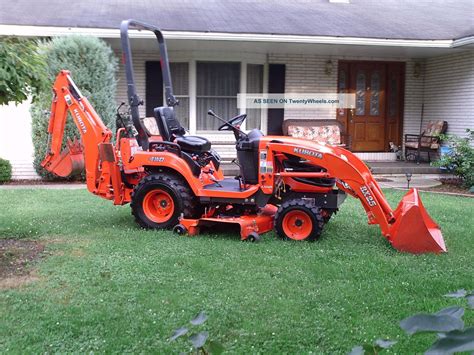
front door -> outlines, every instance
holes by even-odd
[[[345,110],[338,110],[338,118],[345,126],[351,141],[351,150],[359,152],[383,152],[389,150],[389,142],[391,141],[398,145],[400,144],[401,117],[403,100],[402,89],[404,63],[390,62],[350,61],[345,62],[340,61],[339,66],[339,92],[355,93],[355,107]]]
[[[351,63],[350,68],[350,92],[355,93],[356,97],[355,107],[349,110],[349,133],[352,138],[352,149],[355,151],[385,151],[385,67],[383,64],[361,63]]]

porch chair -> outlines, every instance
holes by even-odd
[[[418,164],[420,162],[420,158],[421,152],[427,152],[428,156],[428,162],[431,162],[431,158],[430,153],[435,153],[438,151],[441,142],[440,135],[445,133],[447,130],[447,122],[440,120],[430,120],[427,124],[426,128],[420,135],[410,134],[406,134],[404,142],[405,148],[405,160],[409,161],[408,157],[413,156]]]
[[[349,136],[345,133],[343,125],[339,121],[335,120],[288,119],[283,121],[283,134],[293,137],[306,139],[328,144],[340,146],[350,149],[350,141]]]

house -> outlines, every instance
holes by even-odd
[[[402,146],[404,133],[418,133],[427,120],[438,119],[448,121],[448,133],[463,135],[466,128],[474,129],[474,2],[470,0],[448,1],[421,1],[299,0],[291,1],[279,0],[265,1],[159,0],[118,2],[85,0],[66,6],[59,0],[38,1],[17,0],[8,4],[8,9],[0,14],[0,35],[31,36],[43,37],[74,34],[92,35],[105,39],[120,57],[119,25],[122,19],[132,18],[159,26],[167,39],[175,92],[181,101],[177,115],[191,133],[208,136],[225,158],[233,155],[232,136],[215,131],[218,123],[205,114],[209,106],[225,118],[248,110],[246,129],[257,127],[267,134],[281,134],[283,120],[293,118],[314,120],[327,119],[340,121],[352,139],[352,149],[364,159],[381,160],[395,158],[389,151],[389,141]],[[284,108],[280,109],[255,109],[237,108],[237,93],[325,93],[356,92],[357,104],[354,110]],[[133,55],[139,94],[145,101],[141,114],[151,116],[153,108],[163,104],[163,91],[160,82],[159,56],[151,33],[133,32],[132,37]],[[117,101],[127,101],[124,71],[121,65],[118,79]],[[12,125],[23,124],[17,117],[11,121],[4,112],[0,117],[2,126],[17,131]],[[8,158],[12,153],[5,143],[5,137],[0,136],[0,154]],[[22,169],[27,171],[28,159],[24,155]],[[18,177],[27,174],[17,166]],[[25,154],[31,154],[25,144]],[[19,134],[28,134],[28,128]]]

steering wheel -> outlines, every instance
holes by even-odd
[[[243,123],[247,116],[247,114],[242,114],[232,118],[228,121],[220,126],[219,125],[218,131],[222,131],[235,130],[235,128],[240,129],[241,124]]]

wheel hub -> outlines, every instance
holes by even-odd
[[[282,227],[285,234],[288,238],[296,240],[303,240],[309,237],[313,228],[313,225],[310,217],[305,211],[299,210],[292,210],[287,213],[284,217],[282,223]]]
[[[163,190],[157,189],[151,191],[147,193],[143,201],[143,209],[146,216],[152,221],[156,223],[163,223],[169,220],[173,216],[175,209],[174,201],[170,194]]]

